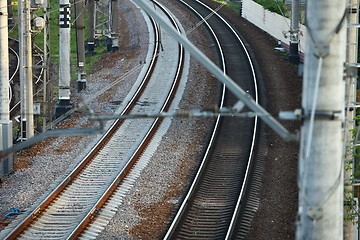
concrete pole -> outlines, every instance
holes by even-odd
[[[88,3],[88,26],[87,45],[87,52],[91,54],[95,53],[94,52],[95,46],[94,38],[94,34],[95,28],[94,30],[95,20],[95,0],[89,0]]]
[[[8,28],[8,13],[7,0],[0,0],[0,57],[1,55],[0,62],[0,150],[3,150],[12,147],[12,122],[10,121],[9,106],[10,108],[9,87],[10,89],[9,80],[9,63]],[[5,175],[11,173],[13,170],[13,160],[12,155],[3,159],[0,159],[0,179]]]
[[[32,67],[32,43],[30,27],[30,4],[29,0],[19,0],[19,15],[20,20],[19,29],[19,39],[20,47],[19,45],[20,59],[20,89],[22,90],[20,94],[21,96],[21,140],[25,140],[32,137],[34,134],[34,127],[33,104],[33,90]]]
[[[288,59],[291,63],[295,64],[299,64],[300,62],[300,57],[298,49],[299,41],[299,35],[300,29],[299,24],[299,20],[300,10],[299,12],[300,7],[299,0],[292,0],[291,19],[290,40],[290,50]]]
[[[84,34],[85,27],[84,20],[84,0],[80,0],[75,3],[76,19],[76,35],[77,49],[78,71],[77,88],[78,92],[86,88],[85,67],[85,55]],[[89,16],[90,19],[93,16]]]
[[[9,95],[9,66],[8,33],[8,22],[7,1],[5,0],[0,0],[0,57],[1,55],[0,64],[0,120],[4,120],[9,121],[9,106],[10,102]]]
[[[55,112],[55,118],[57,118],[64,114],[71,109],[70,96],[70,26],[70,4],[69,0],[60,0],[60,20],[59,24],[60,30],[59,29],[60,36],[59,41],[59,101],[56,107]]]
[[[112,47],[112,51],[117,51],[119,48],[119,24],[118,5],[118,1],[116,0],[111,0],[111,31]]]
[[[301,128],[300,156],[299,165],[299,206],[296,239],[321,239],[334,240],[343,239],[343,145],[344,99],[345,88],[343,78],[345,57],[346,29],[345,9],[347,0],[338,1],[326,0],[307,0],[307,18],[308,32],[306,42],[302,105],[303,111],[303,124]]]
[[[347,79],[348,81],[346,92],[348,101],[346,105],[352,110],[347,109],[346,121],[347,121],[345,133],[345,141],[348,145],[346,147],[345,158],[348,163],[347,164],[353,163],[354,159],[353,140],[352,135],[350,130],[355,128],[354,118],[356,113],[354,105],[356,94],[355,96],[356,87],[356,78],[351,76]],[[350,0],[350,4],[348,7],[348,23],[349,27],[347,29],[347,53],[346,60],[349,65],[353,65],[357,63],[357,53],[358,49],[357,38],[357,27],[354,26],[357,24],[358,10],[358,0]],[[354,220],[348,220],[344,222],[344,240],[353,240],[354,226]],[[344,195],[347,199],[351,199],[354,197],[352,193],[353,192],[353,188],[350,182],[348,180],[349,185],[345,186],[346,191]],[[353,165],[346,167],[345,175],[345,179],[351,179],[354,170]],[[345,206],[345,214],[352,214],[352,206]],[[350,201],[344,201],[347,203]]]

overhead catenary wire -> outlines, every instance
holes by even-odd
[[[199,22],[194,25],[196,26],[194,26],[187,31],[186,30],[186,35],[190,34],[191,32],[195,30],[205,22],[212,16],[218,12],[222,7],[227,6],[225,5],[231,1],[227,0],[225,1],[219,5],[216,9],[209,13],[207,16],[203,17],[202,18]]]
[[[207,69],[216,76],[219,81],[225,84],[227,88],[231,91],[252,110],[257,112],[261,115],[262,113],[266,114],[265,110],[253,100],[247,96],[245,91],[232,81],[228,76],[224,75],[222,71],[200,51],[182,35],[176,32],[162,17],[157,15],[148,4],[139,0],[134,0],[134,2],[150,15],[158,22],[180,43],[188,50],[189,50],[194,57]],[[298,136],[296,134],[292,134],[270,115],[267,117],[262,117],[262,120],[272,128],[287,141],[292,141],[297,140]]]
[[[46,12],[48,13],[37,14],[38,17],[43,17],[47,15],[45,14],[50,14],[52,13],[59,12],[60,8],[55,8],[52,10]],[[70,6],[72,6],[84,0],[78,0],[78,1],[71,3],[70,2]],[[75,20],[70,24],[73,25],[76,20],[79,16],[75,16]],[[7,5],[7,7],[14,6],[12,5]],[[15,26],[10,30],[13,31]],[[84,8],[86,7],[82,8],[82,11],[84,11]],[[51,19],[51,21],[54,21],[54,19]]]
[[[313,131],[314,120],[315,118],[316,105],[318,97],[319,83],[320,81],[321,71],[323,59],[321,56],[319,59],[318,65],[316,78],[314,91],[313,96],[313,100],[311,108],[310,119],[310,123],[308,132],[308,136],[306,148],[306,152],[305,157],[308,158],[309,158],[310,154],[310,148],[312,143]]]
[[[82,110],[83,107],[87,106],[87,102],[88,103],[111,88],[117,84],[124,78],[131,74],[142,67],[143,65],[144,64],[139,64],[119,78],[111,84],[104,88],[96,94],[85,100],[84,99],[77,105],[79,106],[72,109],[72,110],[68,112],[64,115],[52,122],[47,125],[47,129],[51,129],[55,124],[63,120],[69,116],[73,113],[77,111]],[[52,10],[47,13],[51,13],[59,11],[59,8]],[[69,4],[72,5],[76,4],[81,1],[76,1],[76,2]],[[77,20],[75,19],[71,24],[73,24]],[[84,11],[84,8],[82,8],[81,11]],[[79,15],[75,17],[78,18],[80,14]],[[153,57],[157,57],[157,54],[156,56]],[[43,15],[38,15],[41,16]]]

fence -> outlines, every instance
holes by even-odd
[[[265,9],[260,5],[252,0],[242,0],[242,17],[246,19],[276,39],[281,41],[283,43],[288,46],[289,45],[289,41],[290,19],[282,16],[276,13],[271,12]],[[299,51],[303,54],[305,50],[305,46],[306,28],[304,25],[300,25],[300,31],[301,33],[299,37],[300,42],[299,45]]]

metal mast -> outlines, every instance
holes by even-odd
[[[76,19],[76,35],[77,49],[78,71],[77,88],[78,92],[86,88],[85,69],[85,54],[84,35],[84,31],[85,27],[84,20],[84,6],[85,8],[84,0],[80,0],[75,3]],[[89,15],[89,18],[92,18],[92,15]]]
[[[306,41],[302,105],[303,111],[303,124],[301,128],[300,156],[299,167],[299,218],[296,239],[343,239],[343,147],[344,97],[345,90],[343,76],[343,68],[345,60],[345,53],[346,31],[345,18],[346,0],[341,1],[321,0],[307,0],[307,17],[308,33]]]
[[[12,145],[12,122],[10,121],[9,106],[10,108],[9,87],[9,66],[8,33],[8,13],[7,0],[0,0],[0,57],[1,55],[0,64],[0,128],[0,151],[4,149],[10,148]],[[3,175],[10,173],[13,169],[13,162],[12,157],[8,157],[0,160],[0,180]]]
[[[50,74],[50,58],[49,45],[50,41],[48,41],[49,39],[50,34],[49,15],[48,9],[50,9],[50,3],[47,1],[45,1],[44,12],[45,10],[44,17],[46,24],[44,30],[44,46],[43,44],[44,52],[44,65],[45,65],[43,78],[44,76],[43,89],[43,114],[44,118],[43,123],[43,128],[42,126],[43,131],[46,131],[46,116],[48,116],[47,112],[48,108],[48,96],[49,94],[47,85],[49,80]]]
[[[292,11],[291,18],[290,39],[290,49],[289,56],[288,58],[291,63],[298,64],[300,63],[300,57],[298,49],[299,41],[299,35],[300,29],[299,24],[300,8],[299,1],[301,0],[292,0],[292,6],[291,13]]]
[[[1,58],[0,63],[0,97],[1,101],[0,106],[0,120],[9,121],[9,106],[10,102],[9,95],[9,62],[8,39],[8,23],[7,0],[0,0],[0,54]]]
[[[119,48],[119,25],[118,8],[117,3],[118,5],[118,1],[116,0],[111,0],[111,4],[110,8],[111,10],[110,19],[110,37],[112,41],[112,51],[117,51]]]
[[[20,47],[19,45],[20,59],[20,78],[21,100],[21,140],[24,140],[33,136],[34,134],[34,128],[33,105],[33,90],[32,67],[32,46],[30,18],[30,4],[29,0],[19,0],[19,17],[20,21],[19,26],[19,39]]]
[[[94,1],[96,0],[89,0],[87,5],[88,5],[87,9],[88,9],[88,26],[87,45],[87,52],[91,54],[95,53],[94,52],[95,46],[94,38],[95,30],[95,3]]]

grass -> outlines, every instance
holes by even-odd
[[[286,4],[285,6],[285,1],[281,0],[282,1],[270,0],[253,0],[261,5],[266,9],[270,11],[275,12],[281,15],[285,14],[287,11]],[[237,13],[239,13],[241,6],[241,2],[238,0],[223,1],[219,0],[212,0],[214,1],[225,5],[233,10]]]
[[[253,0],[256,2],[261,5],[266,9],[272,12],[278,13],[280,15],[286,14],[287,10],[285,3],[285,0]]]
[[[47,11],[49,15],[48,27],[49,31],[48,46],[48,51],[50,54],[50,60],[51,82],[48,87],[51,89],[49,97],[48,113],[44,113],[45,115],[50,116],[54,106],[58,100],[58,90],[57,83],[59,64],[59,4],[58,0],[49,0],[50,7]],[[71,24],[72,24],[71,31],[70,56],[71,86],[76,86],[77,74],[78,70],[77,63],[76,34],[75,24],[74,19],[76,19],[74,11],[72,9]],[[92,72],[92,69],[99,59],[105,55],[106,46],[98,46],[95,50],[95,55],[86,55],[85,72],[88,74]],[[33,32],[33,43],[42,49],[44,48],[44,30]],[[19,30],[17,25],[9,32],[9,36],[19,40]],[[32,12],[34,16],[43,17],[45,13],[43,9],[39,9]],[[41,128],[42,123],[42,119],[39,115],[34,118],[37,128]],[[13,6],[13,10],[14,16],[18,16],[18,6]],[[85,12],[85,26],[87,21],[86,10]],[[85,27],[85,38],[87,33]],[[70,7],[73,9],[73,6]]]
[[[51,63],[54,65],[54,70],[59,68],[59,4],[57,0],[50,0],[50,9],[48,9],[49,17],[49,36],[48,43]],[[71,79],[76,81],[77,77],[77,60],[76,37],[76,32],[74,20],[76,18],[74,10],[72,10],[71,23],[72,24],[71,31],[70,55],[71,73]],[[85,68],[87,73],[91,73],[92,66],[104,55],[106,47],[104,46],[100,46],[95,49],[95,55],[86,55],[86,61]],[[33,34],[33,43],[42,49],[44,46],[44,31],[40,31]],[[16,27],[8,34],[14,38],[19,38],[18,33],[18,27]],[[41,8],[33,12],[34,15],[42,17],[45,13]],[[17,6],[13,6],[14,15],[18,16],[18,11]],[[85,24],[86,26],[87,15],[85,10]],[[87,28],[85,28],[85,37],[87,33]]]

